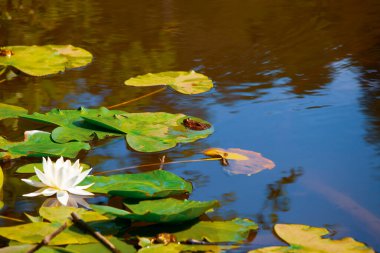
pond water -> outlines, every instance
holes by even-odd
[[[88,66],[41,78],[23,77],[0,83],[0,102],[26,107],[30,112],[38,111],[45,112],[53,108],[72,109],[81,106],[89,107],[108,106],[132,99],[158,89],[129,87],[123,85],[124,80],[139,74],[172,70],[194,70],[210,77],[215,85],[212,91],[197,95],[182,95],[170,89],[119,108],[131,112],[162,111],[192,115],[213,123],[216,132],[208,138],[189,144],[185,144],[164,152],[150,154],[134,152],[127,147],[123,138],[116,138],[103,141],[92,150],[80,156],[82,162],[90,164],[97,172],[156,162],[165,154],[167,161],[203,158],[201,151],[209,147],[238,148],[259,152],[276,163],[276,167],[251,176],[229,175],[218,162],[186,163],[165,165],[165,169],[192,181],[195,189],[190,198],[197,200],[217,199],[223,204],[210,217],[228,219],[237,216],[251,218],[260,224],[260,230],[254,241],[244,247],[243,251],[261,246],[282,244],[271,232],[274,223],[298,223],[326,227],[335,233],[334,238],[353,237],[380,251],[380,17],[380,0],[351,1],[265,1],[261,0],[245,1],[222,0],[218,1],[153,1],[110,0],[106,1],[79,0],[67,1],[24,1],[0,0],[0,46],[17,45],[72,44],[86,49],[94,54],[94,61]],[[16,218],[23,217],[23,212],[34,212],[44,199],[31,200],[21,197],[30,189],[13,174],[14,169],[31,159],[19,159],[2,165],[7,175],[3,193],[4,208],[1,212]],[[14,140],[21,139],[23,131],[37,125],[26,120],[0,121],[0,134]],[[152,170],[158,167],[150,167],[143,170]]]

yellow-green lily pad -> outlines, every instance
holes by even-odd
[[[26,114],[27,114],[28,111],[24,108],[12,105],[4,104],[5,103],[0,103],[0,120],[7,118],[15,118],[21,115]]]
[[[375,251],[364,244],[349,237],[338,240],[334,240],[329,238],[321,238],[324,236],[328,235],[329,231],[325,228],[313,227],[300,224],[276,224],[274,228],[277,235],[283,240],[287,242],[290,246],[273,246],[249,251],[249,253],[316,253],[314,252],[323,253],[375,253]]]
[[[81,48],[75,47],[71,45],[47,45],[43,46],[9,46],[1,48],[2,52],[8,52],[0,55],[0,66],[9,67],[7,66],[13,67],[28,75],[35,76],[42,76],[62,72],[66,69],[84,66],[91,62],[93,57],[91,53]]]
[[[168,72],[154,73],[149,73],[145,75],[136,76],[125,81],[125,84],[131,86],[148,86],[167,85],[179,92],[185,94],[197,94],[209,91],[213,86],[212,80],[203,74],[197,73],[194,71],[187,72],[181,71],[166,71]]]

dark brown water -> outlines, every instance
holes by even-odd
[[[230,0],[188,1],[128,1],[124,0],[96,1],[85,0],[71,1],[0,1],[0,45],[71,44],[87,49],[95,55],[93,63],[86,67],[42,78],[20,78],[0,83],[0,102],[23,106],[32,111],[47,111],[53,108],[67,108],[108,106],[137,97],[157,88],[133,88],[122,85],[125,80],[135,75],[170,70],[195,70],[205,74],[215,80],[215,88],[210,92],[193,96],[185,96],[168,89],[161,93],[120,108],[132,112],[154,111],[181,112],[203,118],[213,123],[216,130],[210,138],[155,154],[142,154],[128,150],[123,139],[112,139],[80,157],[99,171],[155,162],[164,154],[169,161],[199,158],[202,150],[209,147],[236,148],[254,150],[273,160],[277,165],[275,169],[250,176],[227,175],[218,163],[209,162],[166,165],[166,169],[193,181],[195,189],[192,199],[203,200],[218,199],[223,203],[213,216],[227,219],[237,216],[251,218],[260,223],[261,229],[257,237],[245,250],[265,245],[281,244],[269,230],[274,223],[299,223],[327,227],[336,233],[335,238],[350,236],[380,250],[380,0],[312,1],[234,1]],[[20,196],[28,190],[10,171],[28,160],[20,160],[1,165],[8,170],[3,196],[5,204],[2,214],[22,217],[22,212],[33,212],[43,200],[31,201]],[[1,121],[0,135],[15,136],[35,125],[25,121]]]

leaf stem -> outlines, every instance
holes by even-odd
[[[71,214],[74,224],[86,232],[87,232],[101,243],[110,250],[114,253],[118,253],[120,252],[108,239],[103,236],[100,232],[96,231],[92,228],[84,221],[74,212],[71,213]]]
[[[64,230],[67,228],[67,224],[65,221],[65,223],[52,233],[44,237],[42,241],[38,244],[32,248],[28,251],[27,252],[27,253],[31,253],[35,252],[41,248],[42,247],[48,245],[51,240],[53,239]]]
[[[155,163],[147,164],[132,166],[127,167],[118,169],[105,171],[97,172],[93,173],[93,175],[107,174],[108,173],[117,172],[132,169],[144,167],[156,166],[157,165],[172,164],[185,163],[192,162],[196,162],[211,161],[220,160],[223,158],[202,158],[204,159],[200,159],[186,160],[176,161],[160,163]]]
[[[0,214],[0,219],[13,220],[11,221],[22,222],[26,222],[23,220],[19,219],[5,216],[1,215]]]
[[[117,104],[110,106],[106,107],[109,109],[115,108],[120,106],[128,104],[132,102],[134,102],[143,98],[153,95],[162,91],[166,89],[166,87],[165,87],[144,95],[127,101]]]

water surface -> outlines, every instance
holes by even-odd
[[[353,1],[265,1],[261,0],[245,1],[220,0],[200,1],[127,1],[123,0],[97,1],[84,0],[70,1],[0,1],[0,46],[17,45],[70,44],[85,48],[94,54],[94,62],[89,66],[42,78],[20,77],[0,84],[0,102],[26,107],[30,112],[47,111],[53,108],[72,109],[81,106],[89,107],[108,106],[137,97],[157,89],[125,87],[123,81],[138,74],[171,70],[194,70],[205,74],[215,81],[215,88],[210,92],[192,96],[181,95],[169,89],[161,93],[120,108],[132,112],[155,111],[180,112],[202,118],[213,123],[216,130],[209,138],[155,154],[142,154],[128,150],[123,139],[113,139],[102,143],[93,150],[80,156],[83,161],[92,165],[96,171],[110,170],[135,165],[157,162],[162,155],[166,155],[168,161],[200,158],[202,150],[210,147],[241,148],[259,152],[277,163],[275,169],[250,176],[228,175],[217,162],[211,162],[168,165],[164,168],[194,182],[195,189],[191,199],[202,200],[219,199],[223,204],[211,217],[227,219],[239,216],[254,219],[262,228],[253,242],[246,246],[245,250],[267,245],[281,244],[272,234],[270,230],[274,223],[302,223],[315,226],[324,226],[335,232],[335,238],[350,236],[380,250],[380,136],[380,2],[375,0]],[[5,206],[1,214],[23,217],[23,212],[33,212],[44,200],[31,201],[20,196],[30,190],[11,172],[29,159],[20,159],[1,165],[7,169],[7,178],[3,195]],[[20,133],[36,125],[30,121],[0,121],[0,133],[13,140],[22,138]]]

